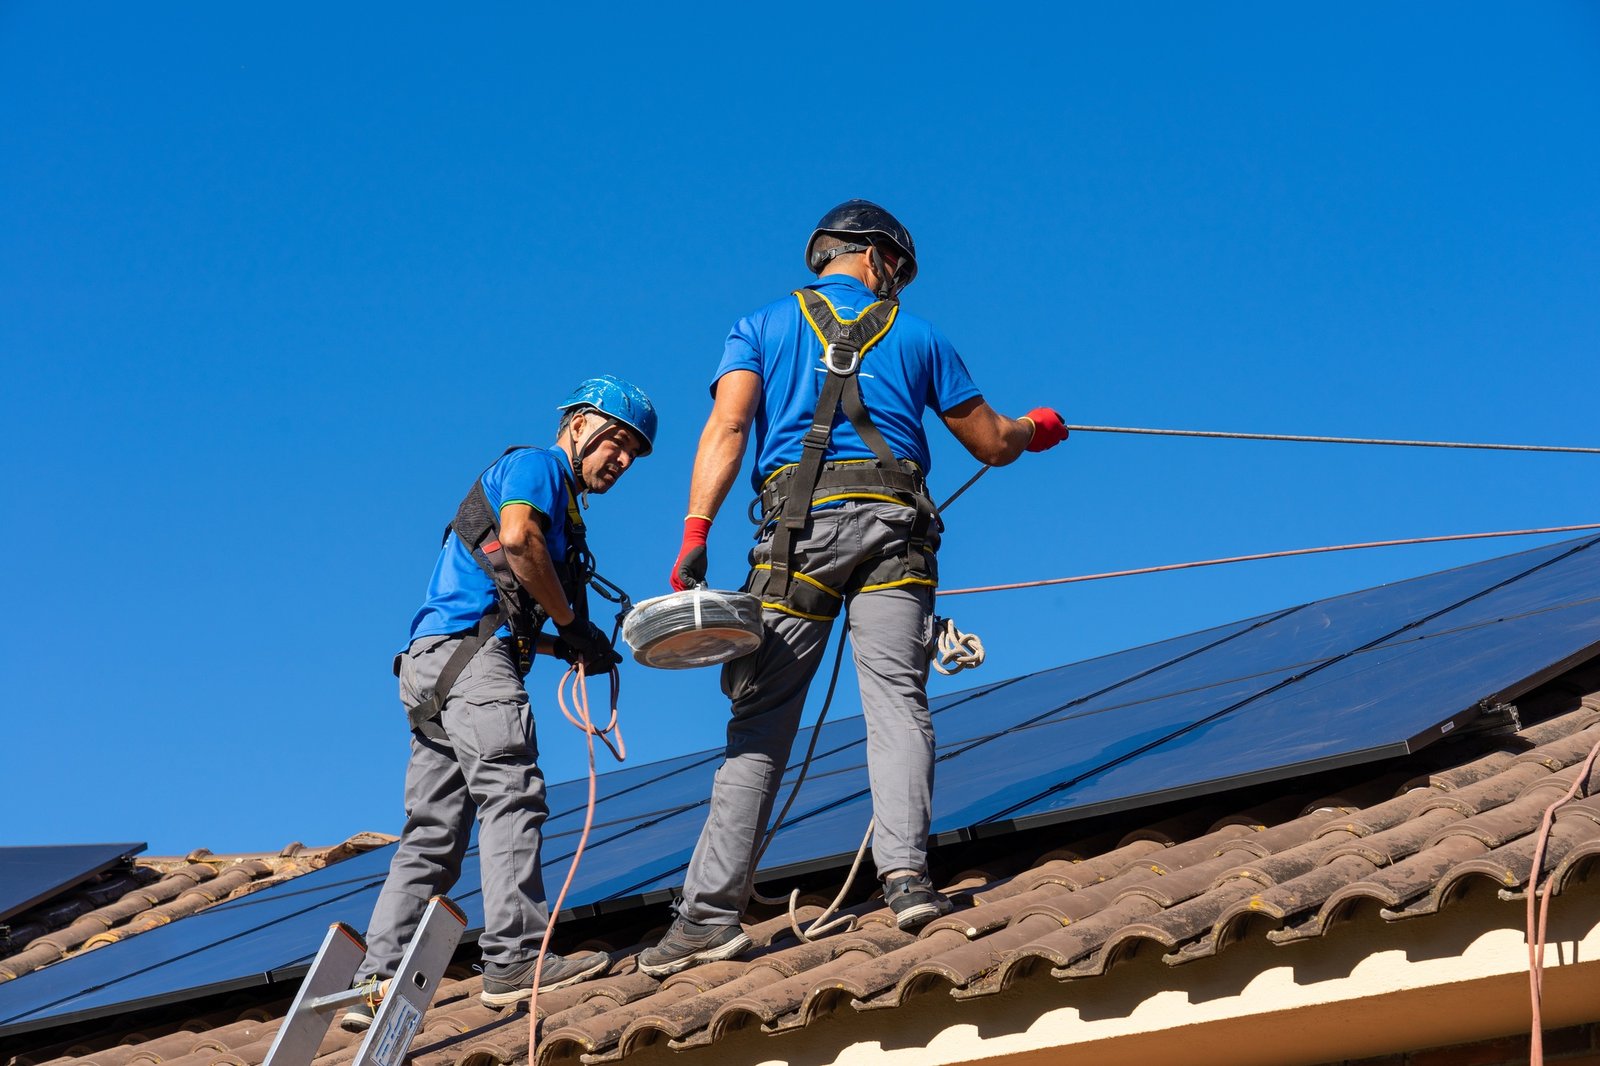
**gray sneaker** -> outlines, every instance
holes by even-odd
[[[346,1009],[340,1019],[339,1024],[344,1031],[356,1033],[364,1032],[371,1026],[374,1019],[374,1009],[365,1002],[359,1002]]]
[[[753,942],[739,925],[710,925],[693,922],[680,917],[676,919],[658,944],[641,952],[637,959],[639,970],[649,976],[663,978],[697,964],[730,959],[750,948]]]
[[[897,926],[903,930],[913,930],[951,911],[954,907],[949,899],[934,889],[929,879],[924,875],[917,874],[899,877],[884,884],[884,900],[895,916]]]
[[[479,999],[483,1004],[493,1007],[507,1006],[529,998],[532,992],[537,959],[525,963],[508,965],[488,964],[484,967],[483,989]],[[565,987],[604,973],[610,967],[610,957],[599,952],[586,952],[568,956],[546,955],[538,986],[541,992]]]

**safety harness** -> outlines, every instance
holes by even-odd
[[[837,617],[846,594],[910,585],[936,586],[937,513],[925,487],[922,471],[914,462],[895,458],[862,401],[858,374],[864,355],[888,333],[898,313],[898,302],[893,296],[873,303],[853,319],[843,319],[827,297],[812,288],[794,291],[802,313],[821,343],[826,377],[811,425],[804,436],[800,460],[773,473],[763,485],[759,499],[764,522],[775,521],[768,562],[755,565],[746,590],[759,597],[763,606],[799,617],[825,621]],[[906,553],[872,560],[859,567],[842,589],[834,589],[794,568],[794,543],[814,506],[842,500],[876,500],[910,506],[916,510]],[[871,460],[824,461],[835,418],[840,409],[875,458]]]
[[[518,676],[525,676],[530,669],[540,631],[549,617],[546,611],[520,583],[511,568],[500,540],[499,516],[490,505],[480,475],[460,505],[453,521],[446,527],[441,544],[447,543],[452,531],[470,551],[475,561],[491,580],[495,591],[495,603],[473,627],[451,635],[463,637],[437,678],[431,693],[418,706],[406,708],[411,727],[429,740],[448,740],[439,719],[452,687],[469,662],[504,624],[510,629],[517,656]],[[589,620],[586,588],[596,569],[586,541],[586,532],[572,479],[562,471],[567,494],[567,549],[565,559],[555,565],[558,580],[578,622]],[[506,449],[500,459],[514,452],[534,447],[522,444]],[[400,659],[397,655],[394,668],[398,675]]]

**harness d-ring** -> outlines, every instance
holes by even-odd
[[[849,348],[851,359],[847,366],[841,367],[837,365],[834,356],[837,347],[834,343],[830,343],[825,347],[823,359],[824,366],[831,372],[840,376],[847,377],[856,373],[861,361],[862,355],[860,348]]]

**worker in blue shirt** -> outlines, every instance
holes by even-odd
[[[739,922],[752,890],[753,864],[833,620],[847,607],[866,727],[868,764],[874,811],[874,857],[887,903],[901,929],[915,929],[950,908],[929,878],[926,852],[933,778],[933,733],[926,695],[941,522],[924,486],[931,459],[921,420],[930,407],[977,460],[998,466],[1059,443],[1068,435],[1059,413],[1039,407],[1021,419],[1002,416],[986,403],[953,346],[932,325],[899,309],[897,295],[918,271],[912,236],[888,211],[865,200],[850,200],[825,214],[806,244],[806,263],[818,280],[736,323],[712,383],[713,404],[694,462],[683,541],[670,579],[677,590],[705,582],[707,533],[735,481],[753,433],[761,528],[745,589],[762,600],[763,640],[757,651],[724,666],[723,685],[733,704],[724,761],[716,775],[707,820],[691,860],[675,920],[661,941],[638,956],[641,971],[661,977],[695,964],[734,957],[751,945]]]
[[[458,878],[476,819],[485,928],[479,940],[484,962],[483,1003],[501,1007],[528,997],[549,914],[541,872],[541,828],[548,812],[529,700],[523,682],[535,653],[546,653],[602,671],[621,661],[608,639],[587,616],[586,584],[593,573],[578,502],[583,494],[604,494],[653,445],[658,418],[646,394],[618,377],[602,376],[583,381],[563,404],[555,446],[511,448],[483,472],[461,504],[444,538],[423,605],[412,621],[409,646],[396,660],[400,697],[413,731],[405,788],[407,821],[368,929],[368,951],[357,975],[358,986],[392,978],[432,896],[447,892]],[[560,987],[600,974],[610,962],[602,953],[546,957],[539,987]],[[345,1011],[342,1027],[355,1032],[370,1027],[374,1013],[370,999]],[[546,620],[555,626],[554,638],[540,633]]]

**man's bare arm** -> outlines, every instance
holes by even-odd
[[[979,461],[991,466],[1004,466],[1016,460],[1029,443],[1034,431],[1034,424],[1026,418],[1013,419],[999,414],[979,396],[958,404],[942,414],[944,423],[957,440]]]
[[[761,397],[761,379],[754,371],[734,369],[718,380],[712,411],[702,432],[693,468],[689,498],[689,514],[711,519],[715,517],[738,475],[749,438],[749,434]]]
[[[561,585],[550,556],[543,531],[532,507],[513,503],[502,508],[500,516],[500,538],[509,566],[518,580],[548,614],[552,622],[559,626],[570,624],[574,618],[574,612]]]

